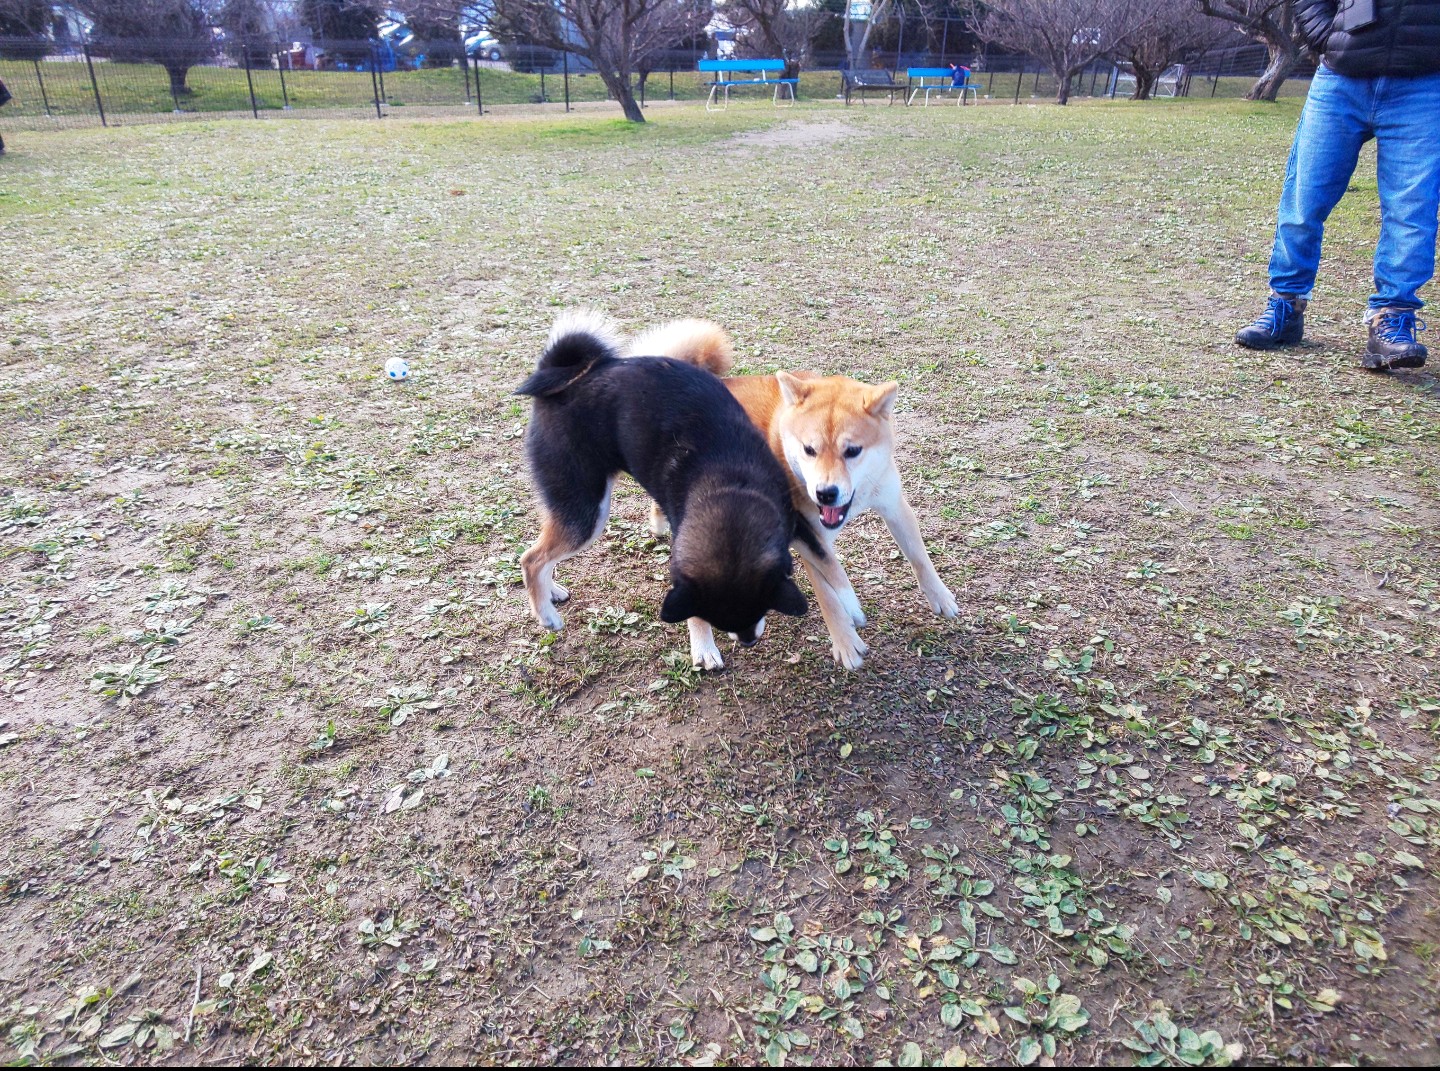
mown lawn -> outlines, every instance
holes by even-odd
[[[1432,1063],[1436,1060],[1440,569],[1435,559],[1440,401],[1428,373],[1370,376],[1356,369],[1377,213],[1372,157],[1332,222],[1305,349],[1257,356],[1228,341],[1262,296],[1273,214],[1297,107],[1202,102],[959,108],[664,108],[642,129],[604,117],[187,124],[15,135],[0,165],[0,407],[8,432],[0,454],[0,1024],[10,1059],[149,1062],[943,1062]],[[696,314],[728,326],[747,370],[812,368],[901,383],[902,470],[936,562],[962,605],[957,622],[934,619],[880,522],[863,517],[840,543],[872,624],[862,670],[836,670],[818,616],[773,621],[763,643],[702,678],[687,668],[684,631],[657,623],[667,548],[646,533],[644,496],[624,483],[603,543],[559,571],[573,594],[563,635],[546,636],[527,617],[515,560],[537,528],[520,447],[528,408],[509,393],[534,363],[555,310],[580,303],[606,308],[630,327]],[[395,353],[416,370],[404,385],[380,375]]]

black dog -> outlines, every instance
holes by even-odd
[[[668,357],[621,357],[618,333],[603,315],[582,310],[559,317],[535,373],[515,391],[536,399],[525,442],[531,470],[543,504],[541,536],[520,560],[532,611],[540,624],[557,631],[564,623],[552,604],[569,596],[552,578],[556,564],[586,549],[604,531],[614,479],[620,470],[630,473],[663,510],[672,528],[671,582],[659,616],[665,622],[690,621],[692,659],[697,666],[716,669],[723,663],[704,622],[731,633],[746,647],[758,640],[767,610],[802,616],[808,607],[794,580],[789,546],[798,526],[787,477],[756,427],[716,376]]]

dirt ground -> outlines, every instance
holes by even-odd
[[[1304,348],[1264,356],[1229,341],[1257,309],[1295,106],[1194,101],[973,108],[667,108],[641,130],[607,118],[200,124],[14,136],[0,184],[0,1030],[13,1061],[163,1063],[1166,1063],[1436,1063],[1440,688],[1436,682],[1439,393],[1427,372],[1373,376],[1356,368],[1378,210],[1372,154],[1332,222]],[[703,677],[689,669],[684,629],[657,623],[668,548],[646,532],[644,496],[624,481],[604,541],[558,573],[573,595],[558,637],[528,619],[516,559],[537,530],[520,444],[529,408],[509,393],[533,365],[557,308],[601,306],[635,330],[670,316],[707,315],[731,329],[745,370],[811,368],[900,383],[901,469],[937,566],[960,600],[959,620],[934,618],[879,519],[859,518],[839,544],[869,617],[870,660],[854,674],[833,665],[820,617],[772,620],[764,642]],[[415,369],[404,384],[380,374],[392,354]]]

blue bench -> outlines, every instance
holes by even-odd
[[[925,106],[928,106],[931,93],[959,92],[959,103],[964,105],[967,93],[976,95],[977,103],[980,84],[971,80],[970,71],[964,67],[965,79],[960,83],[955,83],[953,79],[954,72],[948,67],[911,67],[907,69],[910,91],[906,101],[907,106],[923,91],[925,95]]]
[[[706,83],[710,88],[706,104],[707,111],[716,110],[717,98],[721,101],[719,108],[728,107],[731,88],[739,86],[774,86],[773,103],[780,106],[782,88],[788,92],[790,105],[795,101],[795,88],[799,78],[770,77],[772,72],[783,73],[785,66],[784,59],[703,59],[698,62],[698,72],[713,74],[713,79]],[[753,77],[739,77],[748,73]]]

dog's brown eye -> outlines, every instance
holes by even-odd
[[[850,446],[845,449],[844,456],[847,459],[853,459],[857,457],[862,453],[862,446]]]
[[[814,448],[810,446],[804,446],[804,451],[806,455],[812,457],[816,456],[816,452]]]

